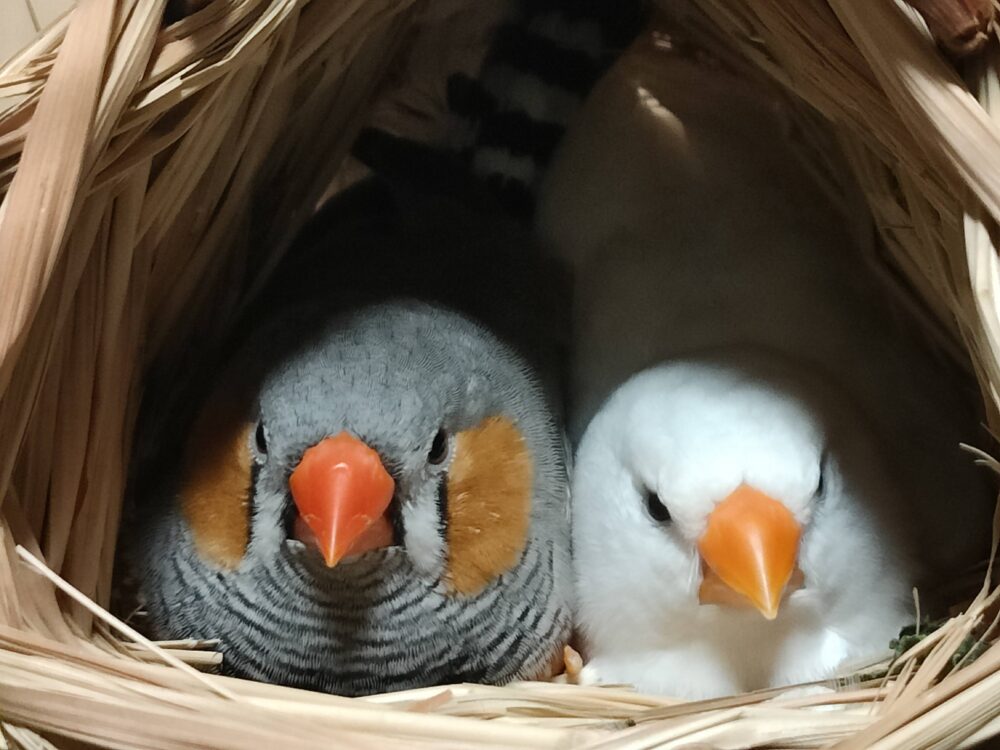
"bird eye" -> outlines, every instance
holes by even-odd
[[[826,486],[826,478],[828,458],[828,454],[825,450],[821,457],[819,478],[815,492],[815,497],[820,500],[824,498]]]
[[[428,462],[433,465],[440,465],[448,458],[448,435],[443,428],[438,430],[433,440],[428,456]]]
[[[264,425],[261,420],[257,425],[255,435],[255,443],[258,453],[262,456],[266,456],[268,451],[267,441],[267,437]]]
[[[650,515],[654,520],[660,523],[667,523],[671,518],[669,511],[657,493],[651,490],[647,490],[646,497],[647,508]]]

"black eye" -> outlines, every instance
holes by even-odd
[[[654,520],[660,523],[664,523],[669,521],[671,517],[669,511],[656,492],[647,489],[646,498],[647,509],[650,515]]]
[[[444,429],[440,429],[436,434],[433,440],[428,456],[428,462],[433,465],[440,465],[445,461],[448,455],[448,436]]]
[[[827,464],[828,454],[824,451],[821,457],[820,472],[815,495],[816,498],[822,500],[825,494],[826,482]]]
[[[268,451],[266,431],[262,422],[258,422],[255,434],[255,443],[258,453],[262,456],[266,456]]]

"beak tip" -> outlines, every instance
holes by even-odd
[[[327,544],[320,547],[320,551],[326,567],[329,569],[336,567],[348,554],[350,550],[350,544],[345,547],[341,539],[336,541],[331,540]]]
[[[781,596],[774,598],[766,598],[762,601],[758,600],[754,603],[759,612],[769,621],[775,620],[778,616],[781,605]]]

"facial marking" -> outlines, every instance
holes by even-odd
[[[447,482],[448,558],[445,579],[454,594],[475,595],[491,581],[514,566],[520,558],[526,544],[530,519],[533,478],[533,462],[522,434],[510,420],[503,417],[489,417],[475,428],[456,434],[455,454]]]
[[[234,399],[228,398],[217,391],[209,400],[195,421],[183,458],[183,478],[180,495],[182,512],[192,533],[196,549],[200,556],[226,569],[235,569],[243,558],[249,542],[249,502],[251,487],[251,464],[250,441],[255,425],[247,420]]]

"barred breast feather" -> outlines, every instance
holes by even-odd
[[[420,579],[399,547],[367,555],[328,572],[295,541],[285,542],[279,555],[256,559],[247,568],[223,574],[206,567],[196,555],[188,535],[175,526],[167,543],[179,549],[169,564],[156,569],[159,580],[149,582],[160,601],[149,604],[164,617],[158,628],[176,638],[220,638],[227,674],[347,695],[361,695],[457,681],[502,683],[543,673],[554,656],[552,644],[566,642],[570,625],[568,606],[554,595],[553,542],[531,541],[519,563],[475,597],[454,597],[440,584]]]

